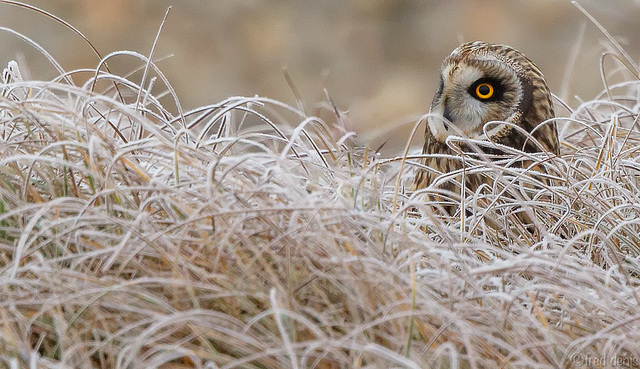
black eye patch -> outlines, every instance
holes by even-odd
[[[494,101],[502,99],[504,89],[500,81],[494,78],[481,78],[474,82],[468,89],[468,93],[473,97],[482,102],[487,102]]]

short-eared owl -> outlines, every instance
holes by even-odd
[[[559,144],[556,125],[553,121],[540,124],[554,116],[551,94],[541,71],[522,53],[508,46],[475,41],[463,44],[454,50],[444,61],[441,68],[440,83],[431,106],[426,128],[423,154],[440,154],[457,155],[444,141],[451,135],[491,141],[530,153],[545,151],[551,154],[559,154]],[[462,168],[462,161],[433,156],[423,158],[423,164],[435,170],[419,169],[414,181],[414,189],[426,188],[438,175]],[[473,188],[480,183],[469,183],[469,177],[466,182]],[[485,127],[486,123],[495,121],[508,123],[495,123]],[[482,149],[486,153],[496,153],[491,149]],[[522,133],[519,129],[528,132],[530,136]],[[475,182],[481,181],[476,175]]]

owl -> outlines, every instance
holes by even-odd
[[[452,157],[459,154],[445,142],[450,135],[489,141],[531,153],[544,151],[551,155],[559,155],[559,142],[555,121],[544,122],[555,117],[549,88],[541,71],[524,54],[509,46],[476,41],[463,44],[454,50],[443,62],[440,73],[440,83],[433,100],[427,120],[423,154],[432,154],[422,159],[422,164],[432,169],[421,168],[415,175],[413,190],[429,187],[439,175],[463,168],[462,160]],[[482,175],[468,176],[465,183],[471,191],[485,181]],[[500,154],[499,146],[490,144],[474,149],[492,155]],[[454,192],[456,184],[449,182],[438,187]],[[493,123],[485,126],[488,122],[505,122],[509,124]]]

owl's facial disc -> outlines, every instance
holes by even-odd
[[[474,138],[484,138],[483,131],[483,125],[491,121],[508,121],[513,116],[518,105],[519,95],[518,78],[515,72],[511,68],[507,68],[499,61],[476,58],[471,60],[455,60],[445,64],[442,69],[440,86],[433,99],[428,120],[429,130],[438,141],[444,142],[448,136],[453,135]]]

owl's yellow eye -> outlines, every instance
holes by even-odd
[[[476,87],[475,92],[477,97],[481,99],[487,99],[491,98],[494,94],[494,88],[491,84],[487,83],[481,83]]]

